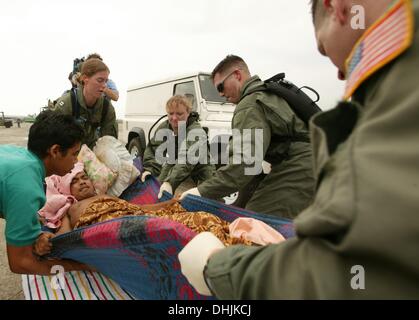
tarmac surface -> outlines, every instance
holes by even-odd
[[[22,289],[22,283],[20,275],[12,273],[9,268],[6,249],[6,245],[4,237],[4,229],[5,221],[0,218],[0,300],[24,300],[25,298]],[[21,123],[21,128],[18,128],[15,122],[12,127],[7,129],[3,126],[0,126],[0,144],[11,144],[26,147],[27,143],[29,130],[31,123]],[[181,184],[175,193],[178,194],[190,188],[194,187],[192,180],[188,180]],[[119,132],[119,137],[122,138],[121,129]],[[120,129],[123,126],[119,125]]]

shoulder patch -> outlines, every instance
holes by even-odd
[[[347,80],[344,100],[348,100],[363,82],[380,69],[395,59],[411,46],[413,41],[414,25],[414,21],[413,10],[411,0],[399,0],[393,5],[391,9],[372,26],[359,40],[346,62],[346,76]]]

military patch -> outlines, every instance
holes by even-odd
[[[346,76],[347,80],[344,98],[345,100],[349,99],[364,81],[377,71],[392,61],[411,46],[413,41],[414,27],[414,21],[413,10],[411,0],[401,0],[396,3],[375,23],[371,26],[359,40],[355,46],[346,62]]]
[[[61,108],[64,104],[64,101],[60,101],[60,103],[58,103],[60,106]]]

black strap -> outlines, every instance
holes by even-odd
[[[110,104],[110,100],[106,97],[104,97],[103,108],[102,106],[101,123],[103,128],[103,122],[105,121],[109,107]]]
[[[80,117],[80,106],[78,102],[76,90],[77,89],[73,88],[70,91],[71,96],[72,110],[72,116],[76,118],[74,119],[79,119]]]
[[[162,116],[153,124],[148,133],[148,140],[149,142],[153,141],[151,139],[151,133],[154,128],[163,118],[167,117],[167,114]]]
[[[321,110],[316,103],[320,98],[318,93],[314,89],[307,87],[299,88],[292,83],[285,80],[285,73],[280,73],[265,81],[263,85],[248,91],[242,98],[256,92],[266,92],[274,94],[282,98],[286,101],[297,117],[303,121],[308,128],[308,122],[312,116],[321,111]],[[271,137],[270,149],[276,144],[281,144],[285,143],[287,146],[282,154],[275,154],[267,155],[265,160],[273,164],[277,164],[288,158],[290,154],[288,154],[291,143],[296,142],[301,142],[310,143],[310,139],[307,133],[297,133],[293,131],[289,136],[279,136],[275,135]],[[307,88],[314,93],[317,97],[316,101],[313,100],[300,89]],[[294,128],[294,122],[291,127]]]
[[[78,101],[77,96],[76,88],[72,88],[70,91],[72,107],[72,116],[76,118],[74,119],[79,119],[80,117],[80,105]],[[103,123],[105,120],[109,109],[110,101],[107,97],[104,97],[103,107],[102,108],[101,119],[100,123],[101,123],[103,127]],[[99,124],[92,123],[91,124],[98,128]]]
[[[285,80],[285,73],[281,73],[263,82],[265,86],[261,86],[248,91],[242,98],[242,99],[246,96],[260,91],[272,93],[282,98],[286,101],[298,118],[302,120],[307,125],[312,116],[321,111],[320,107],[316,103],[320,98],[319,94],[313,89],[306,86],[299,88],[289,81]],[[316,101],[313,101],[308,95],[304,93],[303,88],[307,89],[313,92],[317,97]]]

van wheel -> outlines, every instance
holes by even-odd
[[[144,151],[142,146],[141,145],[140,140],[137,136],[137,138],[133,138],[130,142],[128,146],[128,150],[132,157],[136,158],[140,156],[143,156]]]

